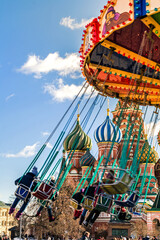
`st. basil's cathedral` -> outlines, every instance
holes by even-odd
[[[90,138],[83,130],[80,124],[79,113],[77,117],[77,121],[76,125],[73,130],[65,139],[63,143],[64,148],[63,155],[65,159],[67,154],[69,159],[71,158],[72,167],[70,171],[69,177],[76,181],[80,180],[85,173],[87,168],[92,168],[89,178],[93,175],[94,170],[96,167],[102,155],[104,155],[104,158],[102,162],[100,167],[103,167],[105,162],[105,158],[108,154],[111,148],[111,152],[109,161],[109,165],[112,165],[116,158],[117,167],[121,155],[125,139],[126,129],[129,121],[129,128],[133,125],[131,136],[129,142],[127,153],[128,155],[127,166],[131,166],[136,149],[138,138],[140,125],[142,125],[138,151],[138,157],[137,161],[140,161],[139,168],[141,171],[140,177],[137,186],[137,190],[139,190],[141,186],[141,181],[142,177],[145,173],[145,165],[148,160],[146,172],[147,174],[145,183],[143,188],[142,195],[142,199],[145,199],[146,189],[148,190],[147,195],[147,200],[151,200],[154,202],[158,193],[158,187],[157,180],[155,176],[154,171],[155,164],[158,160],[159,156],[154,147],[150,147],[147,137],[145,133],[144,128],[143,114],[138,105],[133,104],[125,104],[124,108],[124,102],[119,100],[114,111],[112,112],[113,116],[113,119],[110,118],[109,107],[107,110],[107,116],[103,123],[99,127],[98,125],[94,133],[94,138],[97,144],[98,148],[98,157],[97,161],[90,151],[92,147],[92,142]],[[154,211],[151,209],[142,214],[141,213],[141,217],[137,216],[132,216],[133,222],[135,217],[136,218],[140,219],[146,223],[148,231],[153,231],[153,219],[160,219],[160,212],[158,209],[154,209]],[[110,215],[106,213],[102,213],[98,219],[95,223],[93,227],[94,232],[103,223],[107,230],[110,223]],[[150,151],[149,159],[147,159],[148,153]],[[151,174],[151,178],[149,183],[150,172]],[[71,150],[72,154],[68,155]],[[144,205],[144,201],[142,201],[142,205]],[[73,151],[73,149],[77,149]]]

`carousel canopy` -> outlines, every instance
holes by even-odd
[[[144,1],[128,0],[113,0],[108,2],[100,12],[101,12],[100,16],[87,25],[83,35],[83,43],[80,49],[81,57],[81,62],[82,72],[89,84],[94,86],[100,93],[106,96],[115,97],[123,100],[128,98],[128,101],[135,102],[142,105],[153,105],[159,107],[160,101],[160,57],[159,53],[160,49],[160,4],[159,0]]]

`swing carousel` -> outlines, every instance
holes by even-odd
[[[82,72],[88,84],[92,86],[103,96],[107,96],[120,99],[124,102],[124,106],[119,113],[118,128],[121,124],[122,120],[125,116],[124,110],[129,102],[130,105],[135,104],[133,114],[129,116],[128,123],[132,118],[136,119],[138,114],[137,106],[141,105],[146,106],[155,106],[156,108],[152,115],[151,120],[155,125],[158,117],[153,115],[159,113],[160,99],[159,93],[160,67],[159,49],[160,41],[160,4],[156,1],[144,2],[138,1],[124,1],[122,8],[122,2],[115,0],[110,0],[100,12],[100,16],[87,25],[82,38],[83,42],[80,49],[81,65]],[[114,203],[129,208],[135,207],[139,200],[146,180],[145,174],[147,170],[147,163],[154,160],[150,146],[146,152],[145,143],[142,148],[138,150],[138,145],[142,139],[141,132],[143,129],[141,123],[138,135],[138,139],[134,157],[132,163],[127,172],[126,169],[127,166],[126,161],[127,157],[125,153],[128,149],[134,127],[132,122],[132,125],[127,124],[124,136],[127,141],[123,145],[122,154],[120,159],[118,168],[114,170],[119,172],[117,180],[113,183],[99,183],[99,187],[107,196],[99,195],[98,204],[95,197],[85,195],[81,203],[84,209],[91,211],[100,205],[101,211],[109,210],[108,203],[113,198],[109,196],[114,196]],[[146,164],[143,177],[141,177],[142,183],[139,192],[135,191],[140,175],[141,169],[137,173],[142,157],[146,158],[145,164]],[[109,165],[109,157],[114,146],[105,158],[105,166]],[[71,205],[76,209],[79,203],[75,203],[75,199],[71,199]],[[130,191],[130,195],[127,200],[123,201],[124,194]],[[111,133],[114,135],[114,140],[118,137],[118,129]],[[145,191],[145,199],[147,195],[149,184]],[[152,177],[152,169],[149,176],[149,183]],[[107,167],[103,169],[102,179]],[[122,198],[118,200],[120,194],[123,194]],[[135,141],[133,137],[132,144]]]
[[[160,87],[159,78],[160,80],[160,59],[159,55],[160,37],[160,9],[159,2],[152,0],[148,2],[144,1],[127,0],[122,2],[118,0],[110,0],[100,12],[100,16],[87,25],[82,38],[83,42],[80,49],[81,57],[81,64],[82,72],[88,83],[96,88],[99,92],[105,96],[115,97],[124,100],[127,98],[128,101],[143,105],[151,105],[159,107],[160,101],[159,91]]]
[[[154,127],[158,120],[160,101],[160,7],[159,1],[151,0],[149,3],[145,1],[125,0],[122,7],[121,0],[110,0],[101,11],[100,16],[87,25],[83,35],[83,42],[80,49],[81,57],[81,68],[86,81],[77,95],[53,130],[50,135],[18,182],[18,187],[15,193],[16,197],[20,200],[27,203],[32,199],[36,200],[40,206],[48,208],[57,195],[66,179],[76,179],[76,185],[75,190],[70,200],[70,205],[74,210],[74,219],[80,218],[79,224],[87,227],[92,226],[94,222],[99,216],[101,212],[109,213],[111,217],[111,221],[116,221],[127,222],[131,220],[133,213],[141,215],[141,210],[137,213],[136,206],[141,198],[146,199],[148,195],[149,185],[155,176],[152,169],[148,171],[149,164],[155,164],[158,159],[155,156],[155,150],[151,148],[153,139],[147,140],[144,133],[144,123],[147,113],[149,104],[155,108],[151,115],[150,122],[154,124],[149,130],[150,132],[154,131]],[[89,134],[91,129],[94,125],[108,97],[119,99],[114,114],[113,122],[109,115],[109,104],[108,102],[107,116],[103,123],[95,130],[94,137],[99,149],[98,162],[90,151],[92,146]],[[26,188],[23,182],[23,178],[35,165],[51,139],[59,130],[59,137],[55,140],[51,151],[36,175],[31,185]],[[90,95],[86,100],[84,96],[90,84],[92,88]],[[51,179],[54,174],[59,171],[58,175],[53,184],[51,184]],[[63,148],[68,156],[59,157]],[[77,120],[75,115],[78,110]],[[159,142],[160,135],[158,133],[158,140]],[[91,98],[95,94],[95,98]]]

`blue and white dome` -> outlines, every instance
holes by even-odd
[[[109,117],[109,109],[107,109],[107,117],[105,121],[95,130],[94,135],[95,140],[97,143],[102,142],[115,142],[120,143],[120,142],[122,138],[122,134],[120,128],[119,128],[113,123]]]

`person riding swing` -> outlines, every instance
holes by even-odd
[[[49,221],[50,222],[54,221],[55,219],[52,215],[52,209],[48,201],[46,204],[46,205],[48,213]],[[49,183],[52,187],[55,187],[55,177],[53,176],[51,176],[51,179]],[[40,216],[42,210],[43,210],[44,207],[45,206],[41,205],[38,210],[36,214],[36,217]],[[50,199],[53,203],[55,201],[58,195],[58,192],[56,192],[54,196],[52,195],[51,195]]]
[[[20,200],[24,201],[20,209],[17,213],[15,217],[16,218],[19,220],[20,217],[27,206],[30,200],[31,196],[31,192],[35,187],[35,185],[33,183],[35,179],[36,179],[38,174],[37,167],[34,166],[32,170],[32,172],[29,172],[23,176],[19,178],[15,181],[15,185],[17,185],[19,186],[15,193],[16,197],[10,208],[9,213],[10,214],[14,213],[16,207]]]

